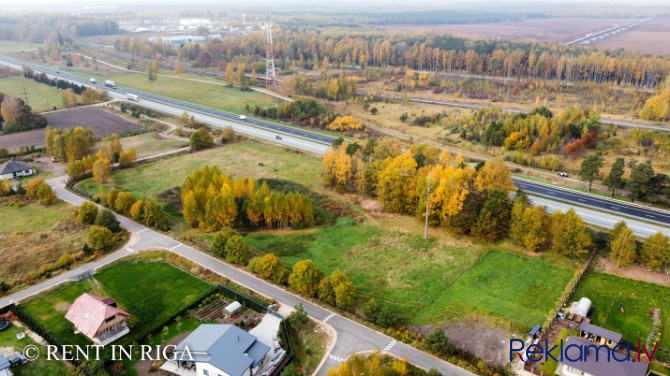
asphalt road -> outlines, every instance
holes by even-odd
[[[265,121],[251,118],[241,121],[237,115],[157,95],[146,93],[132,89],[122,88],[112,90],[108,89],[115,99],[126,100],[126,93],[131,93],[140,96],[140,105],[159,111],[178,116],[185,110],[190,112],[196,120],[220,127],[231,126],[237,132],[252,137],[271,141],[322,156],[332,143],[333,137]],[[551,198],[548,208],[552,209],[555,201],[561,201],[574,205],[585,206],[619,215],[664,225],[670,225],[670,215],[647,208],[602,199],[595,196],[573,191],[569,193],[565,190],[531,182],[514,180],[531,194]],[[89,86],[90,82],[86,78],[61,71],[57,74],[54,69],[34,64],[26,64],[33,69]],[[416,98],[411,99],[417,101],[449,105],[460,105],[470,108],[478,108],[486,106],[477,104]],[[8,57],[0,55],[0,63],[20,70],[24,62]],[[599,220],[597,215],[588,215],[592,220],[588,222],[594,225],[609,228],[608,222]],[[519,111],[505,108],[504,110]]]
[[[604,211],[609,212],[628,217],[637,218],[666,226],[670,225],[670,213],[659,211],[644,207],[592,195],[586,195],[576,191],[527,181],[522,179],[512,178],[515,185],[530,194],[545,197],[557,201],[561,201],[589,207]]]
[[[425,369],[435,368],[445,376],[474,376],[470,372],[402,343],[397,343],[394,339],[353,321],[336,314],[309,301],[210,256],[191,247],[124,217],[116,215],[122,226],[132,233],[131,240],[125,247],[93,263],[85,265],[6,297],[0,299],[0,308],[53,287],[68,280],[75,280],[84,275],[89,275],[102,266],[138,251],[151,248],[164,248],[228,278],[261,294],[275,299],[284,305],[293,306],[301,303],[309,315],[316,320],[323,321],[333,328],[337,335],[336,341],[330,353],[325,355],[329,357],[316,375],[324,376],[330,368],[338,366],[345,358],[356,352],[381,349],[399,357],[405,357],[409,362]],[[54,189],[58,197],[78,207],[86,200],[64,188],[65,176],[46,180]]]

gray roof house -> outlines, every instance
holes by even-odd
[[[0,164],[0,180],[8,179],[12,179],[16,177],[27,176],[35,174],[35,170],[26,163],[22,161],[16,161],[13,160]]]
[[[166,362],[161,368],[174,374],[181,375],[193,375],[194,370],[197,375],[212,376],[226,375],[231,376],[251,376],[253,370],[262,365],[263,361],[270,350],[269,346],[260,342],[257,338],[234,325],[210,324],[202,324],[181,342],[177,346],[174,353],[175,362]]]
[[[599,346],[585,339],[572,336],[567,338],[566,347],[566,356],[559,365],[555,373],[562,376],[644,376],[647,372],[649,363],[644,361],[637,362],[631,361],[622,361],[620,362],[615,360],[607,361],[610,349],[606,346]],[[586,360],[580,358],[580,352],[587,351]],[[619,354],[620,359],[624,358],[625,354]],[[580,359],[575,362],[567,359]],[[569,345],[577,345],[572,347]],[[596,350],[598,353],[596,357]]]
[[[615,347],[620,341],[621,343],[622,336],[621,334],[590,323],[582,322],[579,327],[580,336],[591,341],[595,343],[604,344],[611,348]]]
[[[0,376],[9,376],[10,374],[9,372],[10,364],[6,357],[4,355],[0,354]]]

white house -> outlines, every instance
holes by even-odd
[[[177,346],[174,352],[175,361],[166,361],[160,369],[177,375],[192,376],[244,376],[261,375],[264,361],[270,351],[270,347],[258,340],[252,335],[234,325],[222,324],[202,324],[181,342]]]
[[[16,161],[12,160],[7,162],[0,165],[0,180],[11,179],[18,177],[28,176],[36,173],[35,169],[31,167],[26,163],[22,161]]]

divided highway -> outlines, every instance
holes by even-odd
[[[118,87],[109,93],[117,99],[125,99],[128,93],[137,95],[140,99],[140,104],[149,108],[179,116],[184,111],[190,111],[197,119],[219,127],[230,126],[241,133],[254,137],[266,139],[281,144],[317,154],[322,155],[333,142],[334,137],[258,119],[247,118],[246,120],[240,120],[238,115],[133,89]],[[514,179],[514,183],[532,195],[544,197],[554,201],[561,201],[568,204],[591,208],[662,225],[670,227],[670,214],[644,207],[605,199],[592,195],[528,181]],[[0,55],[0,63],[20,71],[23,66],[80,84],[92,86],[86,78],[62,71],[57,73],[55,69],[28,63]],[[413,101],[448,105],[457,105],[473,108],[485,107],[484,105],[416,98],[412,98]],[[590,217],[595,219],[588,222],[594,225],[604,227],[611,227],[609,223],[595,220],[598,216],[592,213]],[[631,122],[631,126],[643,126]],[[511,107],[503,110],[515,111]],[[636,235],[645,236],[641,231]],[[278,133],[287,136],[281,138]],[[639,224],[641,229],[645,224]],[[551,209],[551,205],[546,205]]]

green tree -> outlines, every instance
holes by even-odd
[[[137,200],[131,192],[120,192],[117,197],[114,203],[114,208],[116,211],[125,215],[129,214],[130,210]]]
[[[95,250],[103,253],[109,251],[114,244],[115,240],[114,235],[108,228],[96,225],[94,225],[89,229],[88,236],[88,244]]]
[[[239,235],[233,235],[227,240],[225,248],[225,257],[226,261],[241,265],[245,264],[248,252],[248,247],[244,238]]]
[[[106,228],[115,233],[121,230],[120,224],[115,215],[110,211],[106,209],[102,209],[104,210],[99,211],[95,221],[95,225]]]
[[[306,260],[298,261],[294,266],[290,275],[289,274],[288,282],[291,288],[297,292],[308,297],[313,297],[317,293],[320,281],[323,277],[323,273],[313,262],[313,260]]]
[[[584,180],[589,182],[588,190],[591,191],[592,185],[592,181],[598,177],[599,172],[602,167],[604,159],[602,157],[599,153],[589,156],[582,161],[580,172],[580,177]]]
[[[618,158],[613,164],[609,173],[605,181],[607,186],[611,189],[611,196],[614,197],[617,189],[623,189],[625,186],[625,182],[623,178],[625,163],[624,158]]]
[[[143,209],[142,213],[143,223],[148,226],[163,230],[167,230],[168,226],[166,217],[162,208],[154,199],[148,198],[144,198],[142,208]]]
[[[115,204],[119,193],[117,189],[113,188],[108,192],[106,206],[111,209],[114,209]]]
[[[668,238],[659,231],[655,234],[647,238],[643,243],[641,253],[641,260],[645,267],[650,270],[659,271],[663,268],[667,269],[670,268],[670,250]]]
[[[553,242],[553,250],[570,258],[580,258],[587,255],[592,245],[591,237],[582,218],[575,213],[574,209],[570,209],[560,220],[554,233]]]
[[[440,355],[447,354],[449,350],[448,343],[448,339],[445,334],[443,329],[436,327],[435,328],[432,333],[427,336],[425,342],[433,353],[440,354]]]
[[[229,239],[233,236],[237,236],[240,234],[236,230],[226,227],[222,228],[215,236],[212,245],[212,252],[217,256],[225,259],[226,255],[226,246]]]
[[[626,185],[627,189],[631,192],[631,200],[640,199],[644,200],[654,189],[650,184],[655,175],[654,171],[650,163],[640,163],[635,166],[632,171],[629,179]]]
[[[98,209],[96,205],[90,202],[86,201],[81,204],[78,210],[78,221],[83,224],[90,225],[94,223],[96,219],[98,213]]]
[[[500,191],[496,190],[490,196],[480,211],[477,221],[471,231],[473,235],[478,237],[487,241],[495,241],[501,238],[506,234],[508,230],[511,211],[511,205],[506,194]]]
[[[208,131],[206,127],[201,127],[190,135],[190,147],[192,151],[199,150],[213,146],[213,137]]]
[[[277,256],[272,253],[268,253],[261,257],[256,265],[254,272],[258,274],[259,277],[270,280],[274,283],[280,284],[285,282],[288,275],[287,270],[281,265],[280,260]]]
[[[286,318],[290,326],[296,329],[303,325],[307,323],[309,319],[307,314],[304,309],[304,308],[301,302],[294,307],[296,309]]]
[[[613,238],[610,243],[610,258],[617,267],[626,267],[635,262],[636,256],[636,246],[635,237],[632,231],[624,223],[624,227],[619,230],[617,236]]]

